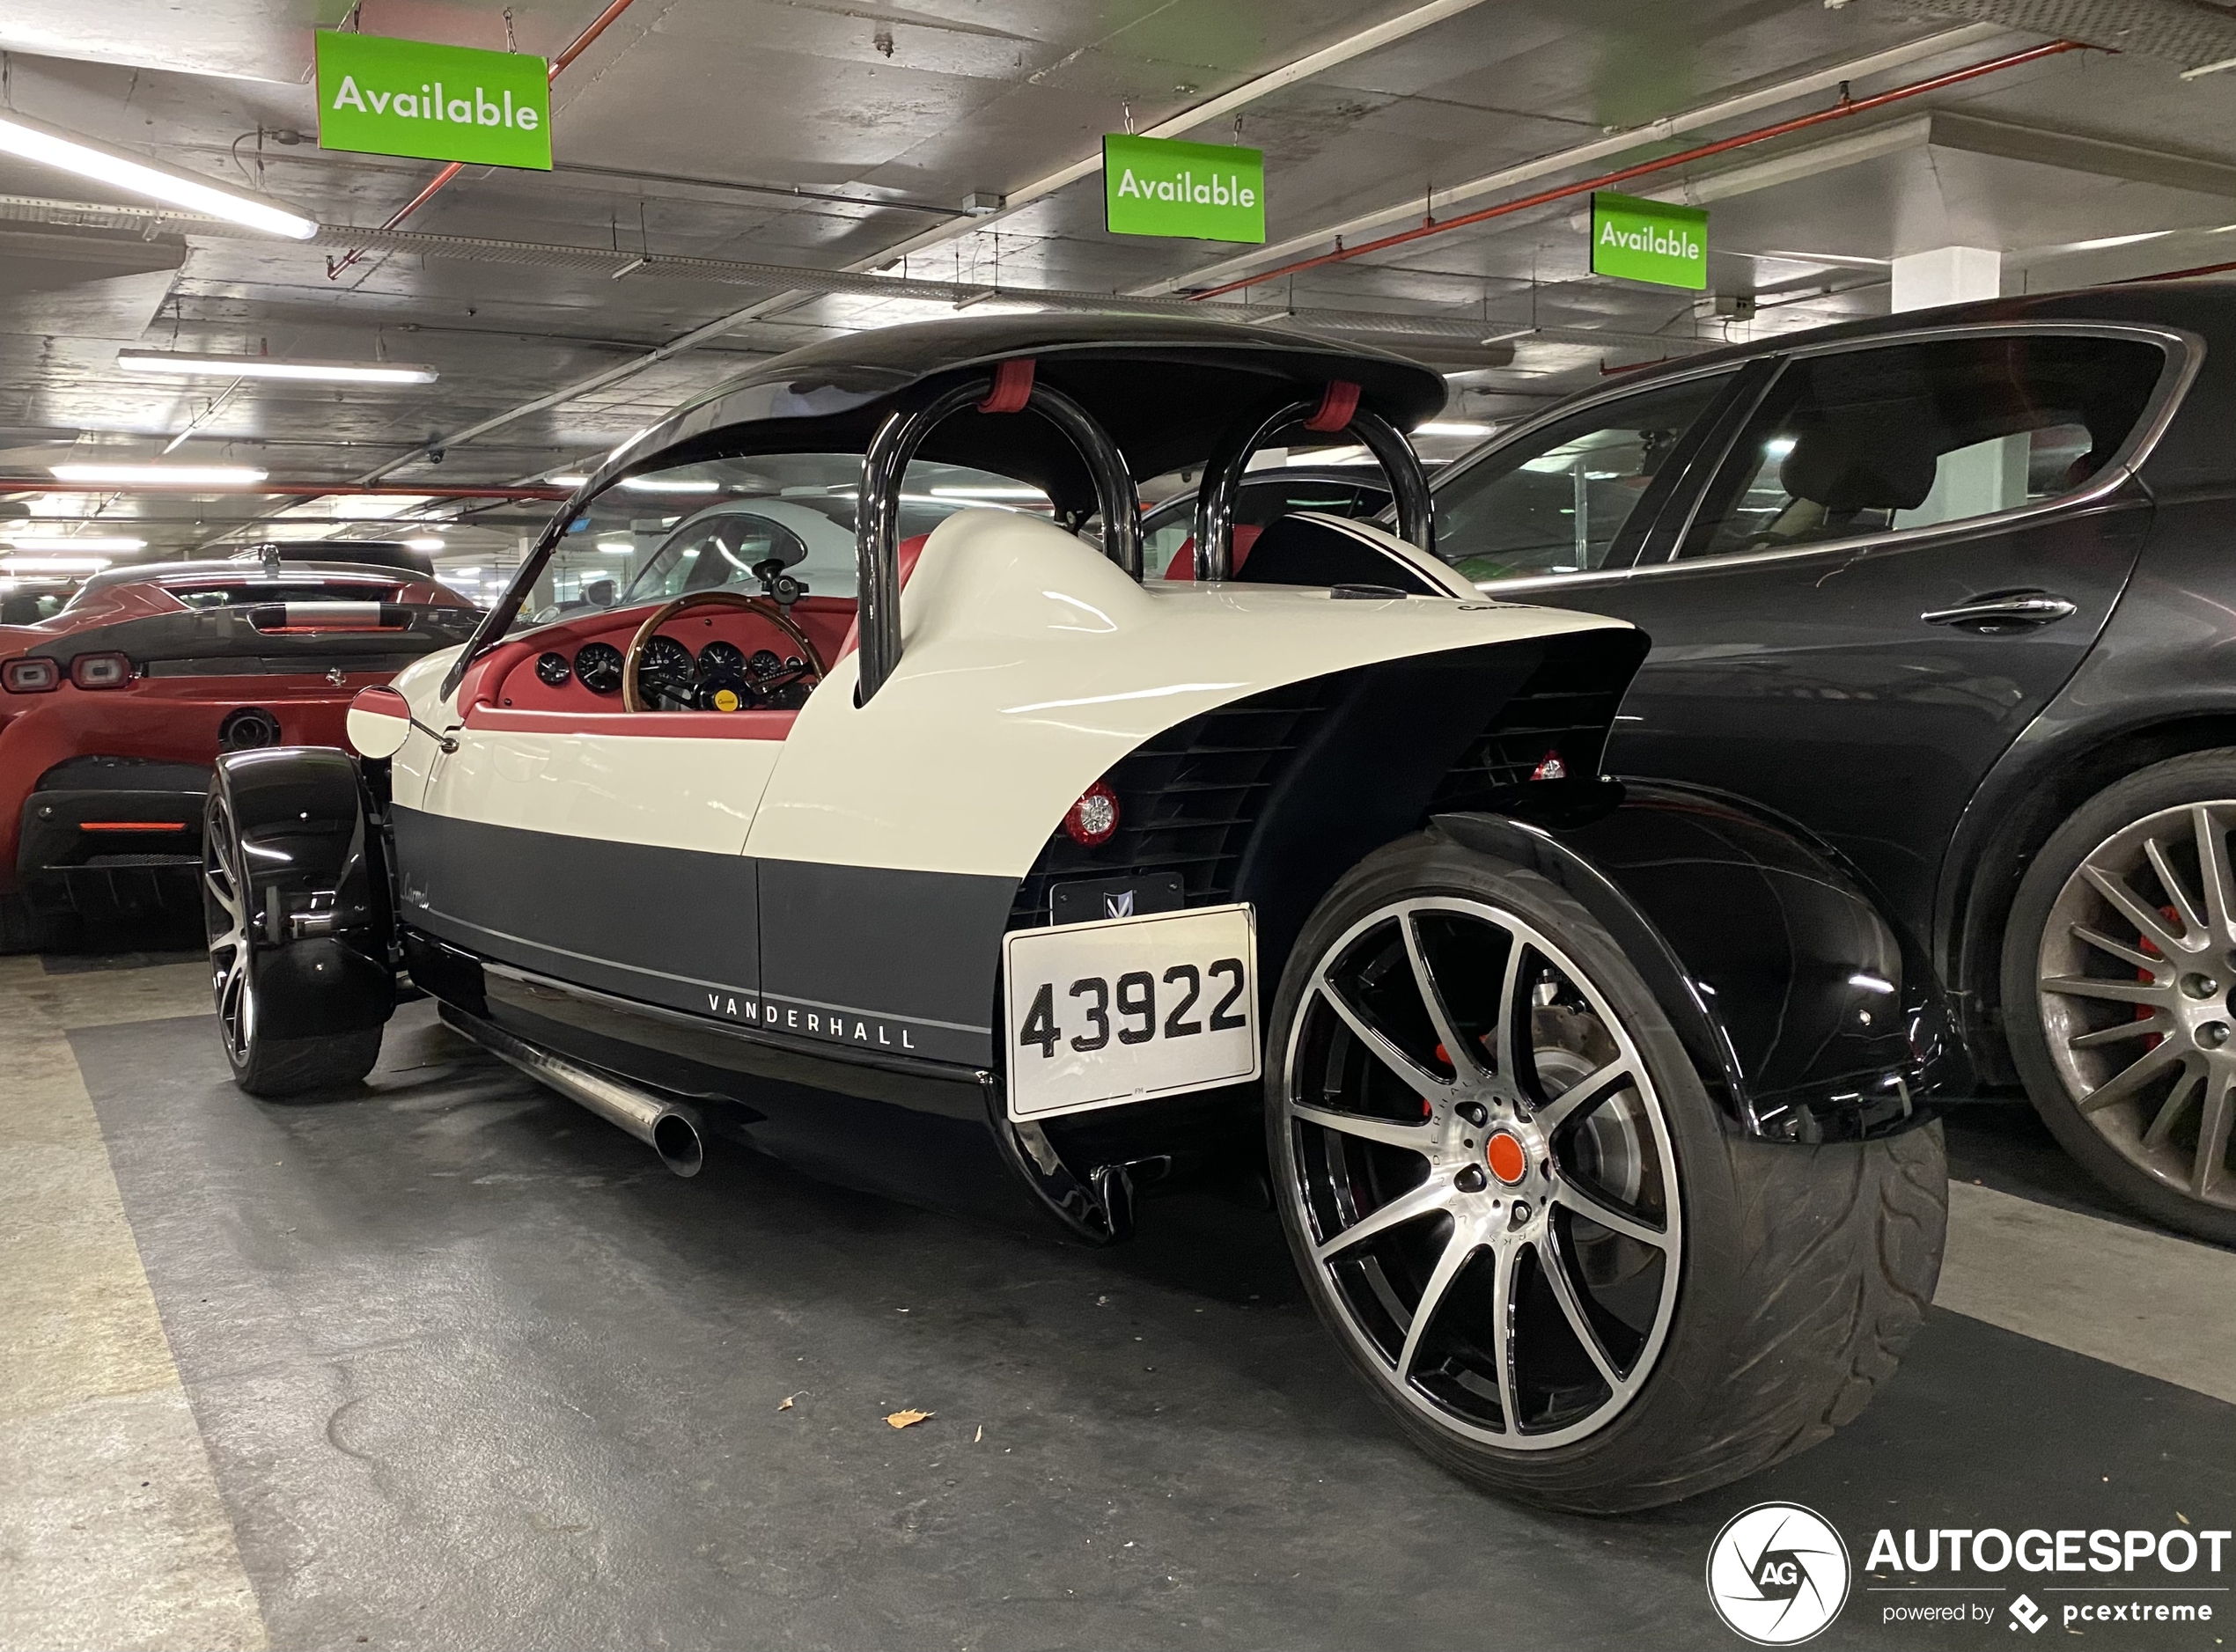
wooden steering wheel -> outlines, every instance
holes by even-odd
[[[668,602],[650,614],[636,630],[625,650],[622,679],[622,709],[633,713],[649,710],[638,688],[641,661],[650,642],[667,623],[684,613],[697,607],[717,606],[736,608],[756,614],[774,625],[795,644],[806,668],[802,676],[819,680],[828,669],[812,639],[772,598],[718,588],[686,594]]]

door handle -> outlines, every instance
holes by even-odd
[[[1989,594],[1957,606],[1923,612],[1919,618],[1927,624],[1953,626],[1986,635],[2037,628],[2069,618],[2078,611],[2073,602],[2039,590]]]

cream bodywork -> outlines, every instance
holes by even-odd
[[[1157,733],[1205,711],[1288,683],[1382,661],[1556,635],[1628,627],[1594,615],[1438,597],[1342,601],[1323,590],[1241,584],[1136,583],[1092,547],[1044,521],[1001,511],[964,511],[931,534],[901,602],[903,648],[898,668],[866,708],[854,705],[857,659],[850,654],[812,696],[785,741],[470,732],[451,756],[416,730],[393,765],[397,800],[426,811],[552,833],[813,863],[1015,877],[1025,875],[1071,802],[1122,757]],[[423,723],[455,730],[460,717],[436,695],[454,652],[424,658],[395,679]]]

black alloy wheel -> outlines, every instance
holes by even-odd
[[[1269,1149],[1291,1251],[1320,1317],[1381,1400],[1433,1455],[1476,1482],[1554,1506],[1602,1513],[1650,1507],[1727,1481],[1814,1443],[1860,1409],[1920,1321],[1938,1271],[1946,1187],[1937,1127],[1878,1142],[1798,1147],[1741,1140],[1722,1124],[1659,1006],[1602,925],[1548,879],[1430,834],[1379,851],[1338,884],[1307,924],[1286,969],[1269,1042]]]

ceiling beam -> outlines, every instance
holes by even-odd
[[[1144,128],[1146,136],[1172,136],[1191,130],[1278,91],[1472,9],[1483,0],[1431,0],[1425,4],[1348,36]],[[778,292],[691,331],[629,363],[623,363],[423,445],[365,474],[368,483],[405,467],[435,450],[462,444],[520,418],[538,414],[626,378],[762,316],[792,307],[817,295],[805,289]],[[1100,171],[1100,149],[1095,153],[1007,192],[1003,208],[992,214],[936,225],[843,268],[846,275],[880,269],[914,253],[982,231],[1026,207]]]
[[[1996,38],[2006,32],[1994,25],[1972,25],[1810,72],[1437,190],[1425,195],[1416,188],[1388,205],[1219,261],[1188,273],[1129,290],[1133,296],[1162,295],[1216,285],[1241,274],[1437,212],[1440,209],[1614,157],[1660,144],[1683,135]]]
[[[1407,37],[1482,4],[1482,0],[1435,0],[1350,35],[1142,129],[1140,136],[1173,138],[1260,100],[1269,95]],[[1092,153],[1007,193],[1001,210],[965,224],[944,225],[923,231],[851,268],[878,268],[906,255],[982,231],[1069,186],[1099,173],[1103,161],[1100,147]]]

